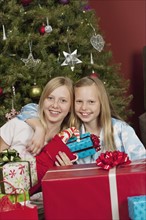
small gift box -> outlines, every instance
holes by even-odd
[[[86,158],[84,157],[90,156],[96,153],[96,151],[100,150],[100,142],[98,137],[89,133],[84,133],[86,134],[81,134],[80,139],[76,138],[78,137],[73,137],[68,140],[67,145],[72,152],[77,153],[79,159],[82,158]]]
[[[13,184],[15,187],[22,188],[27,191],[37,182],[37,178],[36,165],[35,159],[27,158],[26,161],[22,161],[20,157],[19,158],[19,154],[16,150],[12,149],[7,149],[9,150],[5,150],[0,153],[0,181],[4,180]],[[0,184],[0,192],[1,194],[5,194],[10,193],[10,187],[6,184],[4,182]]]
[[[128,207],[129,215],[130,219],[135,220],[145,220],[146,218],[146,195],[140,195],[142,196],[138,196],[128,197]]]
[[[26,190],[27,192],[30,189],[31,185],[30,168],[29,162],[10,162],[8,163],[7,163],[2,166],[0,166],[0,180],[4,180],[11,183],[17,188],[22,188]],[[1,183],[0,185],[0,189],[1,193],[6,194],[10,193],[11,188],[7,185],[9,184]]]

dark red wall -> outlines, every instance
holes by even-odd
[[[101,19],[99,24],[102,31],[104,33],[106,42],[111,43],[111,48],[113,52],[114,59],[117,63],[121,63],[121,73],[126,79],[130,79],[130,83],[129,94],[133,94],[134,97],[131,106],[132,109],[135,113],[130,120],[138,135],[140,136],[139,129],[139,122],[138,118],[144,111],[144,86],[143,73],[142,52],[143,46],[146,45],[146,0],[89,0],[89,5],[96,11],[96,15]]]

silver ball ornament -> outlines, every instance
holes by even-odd
[[[46,25],[48,26],[45,26],[45,32],[47,33],[51,33],[52,31],[52,27],[50,25]]]

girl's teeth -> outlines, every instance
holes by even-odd
[[[60,112],[56,112],[50,111],[54,114],[58,114]]]
[[[82,113],[83,116],[87,116],[89,114],[87,113]]]

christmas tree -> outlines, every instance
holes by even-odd
[[[105,37],[99,27],[99,19],[96,17],[95,12],[89,5],[89,1],[61,0],[23,0],[19,1],[13,0],[0,0],[0,21],[1,19],[0,36],[1,41],[0,48],[0,125],[6,122],[10,112],[14,115],[26,104],[32,102],[38,103],[41,92],[45,84],[52,78],[61,75],[70,77],[75,81],[81,77],[95,73],[103,80],[108,90],[114,105],[119,114],[125,118],[125,112],[131,100],[131,96],[127,96],[128,82],[124,80],[120,73],[120,65],[113,62],[112,53],[110,49],[110,45],[105,41]],[[131,113],[129,109],[126,114],[127,117]]]

